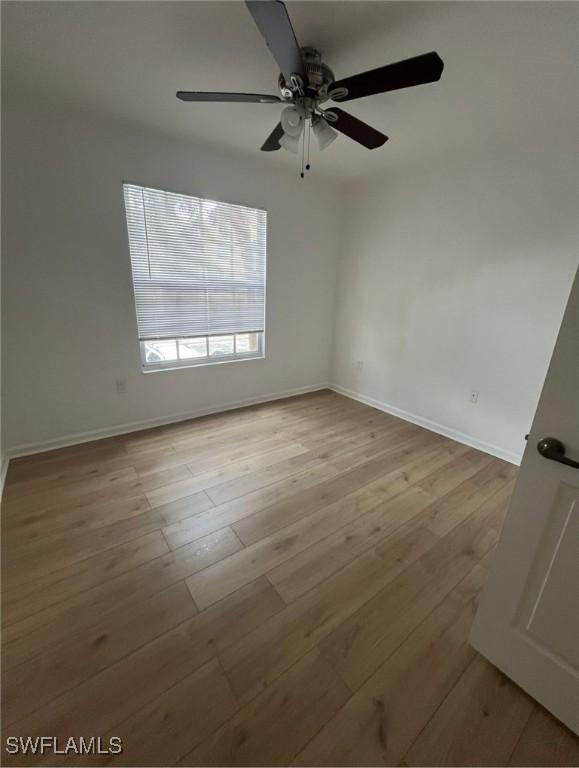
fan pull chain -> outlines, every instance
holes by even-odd
[[[310,170],[311,167],[310,162],[310,147],[311,127],[312,119],[310,118],[307,123],[307,131],[308,135],[307,148],[307,153],[306,170]]]
[[[304,130],[302,132],[302,141],[301,164],[301,171],[300,176],[303,180],[305,174],[304,173],[304,169],[305,147],[305,142],[306,126],[304,126]]]

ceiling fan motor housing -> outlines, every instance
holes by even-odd
[[[311,47],[302,47],[301,52],[304,65],[305,82],[301,82],[302,93],[291,84],[287,82],[283,74],[279,75],[279,86],[282,99],[290,101],[303,97],[314,102],[322,102],[328,99],[328,89],[335,80],[334,75],[329,66],[322,61],[320,52]]]

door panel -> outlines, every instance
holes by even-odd
[[[579,607],[575,590],[569,586],[569,574],[573,573],[577,560],[577,545],[579,541],[577,502],[579,496],[578,489],[562,483],[549,516],[544,538],[539,547],[524,594],[516,625],[520,631],[529,635],[545,653],[552,654],[558,662],[570,664],[575,670],[579,670],[579,646],[578,637]]]
[[[488,583],[483,593],[471,634],[471,644],[576,733],[579,728],[579,469],[546,458],[537,451],[537,442],[543,437],[555,437],[562,441],[570,458],[579,460],[579,279],[574,281],[525,452]]]

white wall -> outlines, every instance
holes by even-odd
[[[340,386],[419,420],[512,460],[520,458],[535,409],[578,260],[579,161],[578,140],[577,4],[573,3],[451,3],[431,13],[421,10],[425,48],[439,46],[446,64],[441,82],[429,91],[436,120],[431,126],[427,155],[417,145],[416,155],[372,179],[353,184],[347,194],[336,304],[333,381]],[[450,117],[443,127],[438,118],[436,92],[448,107]],[[472,389],[481,392],[476,406],[468,400]],[[395,132],[386,146],[395,155]]]
[[[8,460],[5,455],[3,437],[3,415],[5,411],[4,407],[2,385],[2,244],[0,241],[0,502],[1,499],[8,467]],[[0,233],[2,230],[2,212],[0,207]],[[0,191],[0,204],[3,197]],[[0,97],[1,95],[1,82],[0,84]],[[0,18],[0,28],[1,26],[1,16]],[[0,129],[0,138],[2,133]]]
[[[29,444],[36,445],[79,433],[172,416],[327,382],[329,376],[337,235],[318,224],[333,217],[340,197],[335,189],[314,176],[302,182],[296,169],[271,172],[265,159],[222,154],[124,124],[58,104],[44,105],[33,99],[23,101],[5,96],[3,178],[6,194],[4,213],[5,302],[4,307],[4,392],[7,403],[4,443],[11,452]],[[268,209],[266,359],[157,373],[141,374],[121,185],[125,180]],[[114,381],[126,377],[129,393],[118,396]]]
[[[3,404],[2,379],[2,276],[2,247],[0,243],[0,502],[1,500],[6,475],[8,467],[8,460],[5,456],[3,439],[3,418],[4,408]],[[0,212],[0,232],[2,227],[2,218]]]
[[[520,142],[435,158],[429,166],[400,168],[369,184],[359,184],[349,189],[336,303],[333,381],[341,387],[390,408],[399,409],[449,433],[460,432],[463,439],[515,461],[520,457],[535,409],[577,263],[578,176],[576,135],[572,119],[566,129],[557,130],[549,143]],[[478,405],[468,401],[472,389],[480,392]],[[569,103],[572,110],[575,97],[570,84]]]

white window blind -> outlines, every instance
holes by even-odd
[[[205,336],[248,332],[257,333],[264,331],[266,239],[266,211],[130,184],[123,184],[138,327],[139,340]]]

